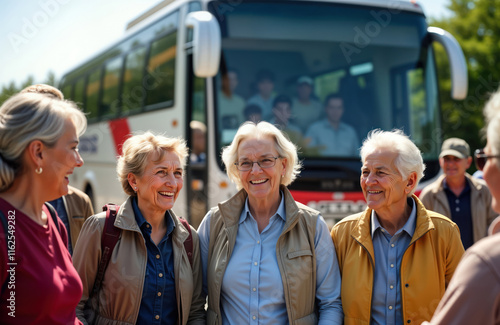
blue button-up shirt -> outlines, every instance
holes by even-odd
[[[132,201],[136,221],[143,235],[147,249],[147,265],[143,291],[137,323],[138,324],[175,324],[177,321],[177,309],[175,285],[174,268],[172,241],[172,235],[175,225],[170,214],[166,212],[165,216],[167,227],[166,234],[157,246],[151,238],[151,224],[145,220],[137,205],[137,200],[135,197]]]
[[[375,261],[374,284],[372,299],[371,320],[371,324],[384,324],[388,325],[403,324],[401,297],[401,292],[400,271],[402,258],[412,239],[416,225],[416,206],[414,200],[410,198],[413,207],[410,216],[405,225],[392,236],[381,226],[375,211],[372,211],[371,219],[372,239],[375,255]]]
[[[276,256],[276,244],[282,232],[286,219],[283,195],[282,200],[276,213],[271,217],[268,226],[259,234],[257,223],[251,214],[248,205],[248,198],[240,216],[236,242],[224,275],[221,290],[221,308],[223,324],[288,324],[288,320],[282,280]],[[341,281],[337,258],[331,237],[324,219],[320,216],[317,222],[314,242],[317,265],[316,272],[317,276],[316,293],[320,316],[319,324],[343,324],[343,315],[340,298]],[[207,281],[206,277],[210,228],[211,213],[209,212],[202,222],[198,230],[199,235],[203,269],[204,289],[207,293]]]

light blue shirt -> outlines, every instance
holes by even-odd
[[[276,255],[276,246],[278,239],[282,232],[286,219],[283,195],[277,212],[271,218],[267,227],[259,234],[257,224],[248,207],[248,198],[240,217],[236,241],[234,249],[224,275],[221,291],[222,324],[288,324],[288,319],[282,281]],[[320,216],[317,222],[314,242],[316,257],[316,272],[317,276],[316,289],[316,297],[320,316],[319,324],[343,324],[343,314],[340,297],[341,281],[338,263],[333,243],[324,219]],[[211,213],[209,211],[197,230],[199,235],[203,270],[203,290],[207,293],[207,278],[206,280]]]
[[[372,239],[375,255],[375,264],[374,285],[372,298],[371,319],[371,324],[383,324],[388,325],[403,324],[401,297],[400,271],[402,258],[412,239],[416,225],[416,206],[413,199],[409,198],[412,203],[412,210],[409,218],[403,228],[399,229],[392,237],[380,224],[375,212],[376,211],[372,211],[371,219]]]
[[[334,129],[327,119],[325,119],[311,125],[306,134],[306,138],[310,138],[309,147],[321,146],[320,153],[324,156],[358,157],[359,140],[354,128],[344,123],[340,122],[338,129]]]

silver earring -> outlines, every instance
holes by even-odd
[[[42,167],[37,167],[39,168],[35,169],[35,172],[38,174],[42,174],[43,171]]]

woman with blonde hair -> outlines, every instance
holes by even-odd
[[[0,302],[0,324],[80,324],[75,315],[75,308],[82,294],[82,283],[72,264],[71,257],[67,249],[68,236],[64,225],[44,203],[68,193],[68,177],[74,169],[83,165],[83,161],[78,152],[79,136],[86,130],[86,118],[74,103],[40,94],[25,93],[12,96],[0,108],[0,216],[3,222],[0,234],[0,275],[2,283]]]
[[[205,324],[204,300],[201,293],[202,278],[198,238],[194,229],[186,229],[172,210],[174,204],[183,186],[184,169],[188,153],[184,140],[177,138],[170,138],[148,132],[130,137],[123,145],[122,155],[118,160],[117,173],[123,188],[128,197],[118,210],[114,226],[120,230],[121,234],[113,250],[99,291],[91,297],[97,276],[99,263],[102,255],[101,246],[101,239],[106,220],[105,211],[90,217],[84,224],[73,255],[75,267],[83,280],[83,296],[77,308],[77,315],[86,324],[91,316],[97,324]],[[192,237],[192,252],[187,252],[184,244],[190,237],[190,232]],[[192,266],[188,255],[192,253]]]

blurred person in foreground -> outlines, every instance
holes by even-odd
[[[82,295],[82,283],[73,265],[67,248],[68,234],[61,220],[53,217],[49,209],[44,203],[62,196],[68,193],[68,176],[78,167],[83,166],[83,161],[78,152],[79,137],[86,130],[86,118],[74,103],[57,99],[41,94],[25,93],[12,96],[0,108],[0,204],[1,218],[7,221],[9,231],[0,225],[0,275],[2,286],[0,301],[0,324],[80,324],[75,314],[75,308]]]
[[[295,201],[287,188],[299,174],[300,165],[295,145],[285,138],[279,129],[267,122],[245,122],[239,129],[231,144],[223,149],[222,156],[228,175],[240,191],[231,198],[208,211],[198,230],[202,255],[204,289],[208,294],[207,324],[319,324],[342,324],[342,309],[340,299],[340,278],[335,251],[326,223],[319,212]]]
[[[188,230],[182,225],[172,209],[183,185],[184,169],[189,152],[183,140],[176,138],[169,138],[147,132],[129,138],[123,145],[123,154],[118,158],[117,173],[125,193],[129,196],[118,210],[114,226],[121,229],[121,236],[113,251],[99,292],[91,298],[98,301],[90,301],[90,306],[98,306],[89,313],[86,304],[94,285],[101,256],[101,236],[105,223],[106,213],[102,212],[89,218],[84,224],[74,252],[74,264],[83,281],[83,295],[77,309],[77,315],[82,321],[87,322],[86,315],[97,314],[96,324],[205,324],[204,300],[202,296],[202,278],[198,238],[193,228],[191,228],[193,243],[193,263],[192,268],[183,242],[190,236]]]
[[[465,325],[474,324],[489,325],[500,324],[500,236],[498,228],[493,225],[498,223],[498,217],[490,228],[492,234],[476,243],[467,250],[457,268],[454,276],[430,323],[435,324],[442,324]],[[484,178],[493,196],[492,207],[496,212],[500,214],[500,91],[497,91],[490,99],[485,107],[487,144],[484,150],[477,150],[475,156],[477,169],[483,171]]]
[[[331,233],[336,249],[342,277],[342,303],[344,310],[345,324],[418,324],[430,318],[446,289],[464,251],[457,225],[446,217],[426,209],[414,194],[417,185],[423,176],[425,167],[420,151],[412,141],[400,130],[390,131],[375,130],[369,133],[361,148],[361,157],[362,163],[360,184],[368,206],[365,211],[345,218],[334,226]]]
[[[491,206],[491,202],[492,198],[489,189],[484,181],[471,176],[467,171],[472,162],[469,146],[465,140],[458,138],[449,138],[443,142],[442,148],[439,157],[439,163],[443,173],[438,179],[424,188],[419,196],[419,198],[426,208],[444,215],[448,217],[457,224],[459,228],[464,249],[469,248],[474,243],[486,236],[488,227],[496,216],[495,212]]]
[[[68,233],[68,249],[71,255],[73,254],[73,249],[75,246],[81,229],[85,220],[94,213],[91,201],[87,194],[72,186],[68,185],[68,192],[67,194],[49,202],[56,210],[59,218],[63,221]],[[63,100],[64,96],[60,90],[52,86],[44,84],[36,84],[27,87],[22,90],[21,93],[37,93],[44,94],[51,97]]]

